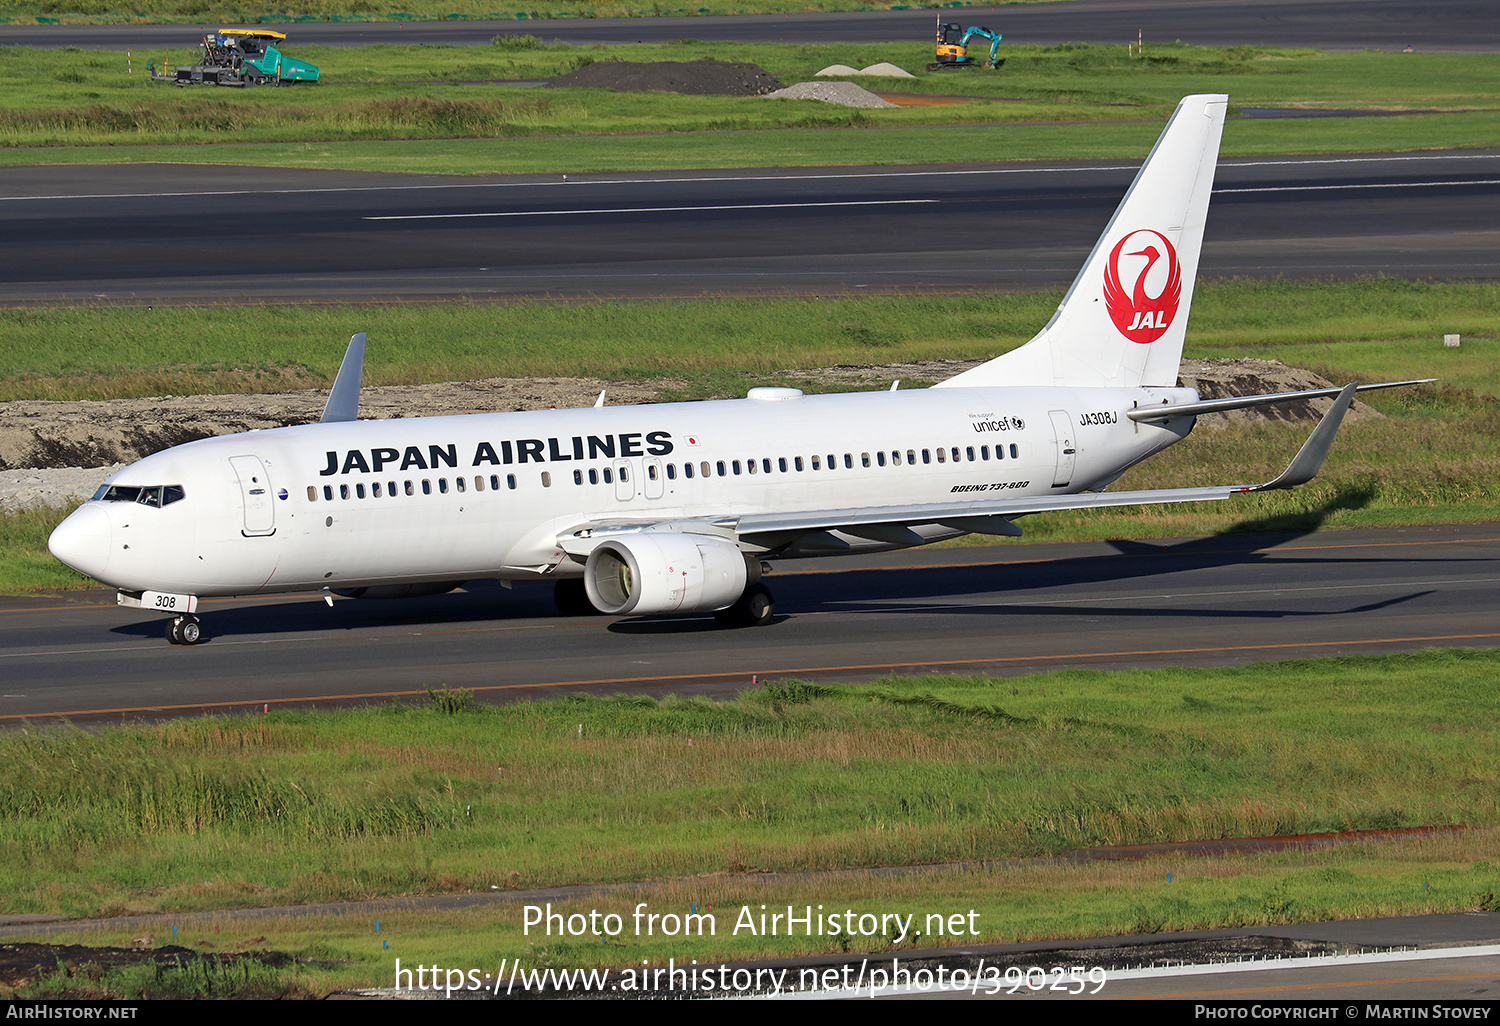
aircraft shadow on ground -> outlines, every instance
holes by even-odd
[[[1348,565],[1366,563],[1387,566],[1444,560],[1390,556],[1350,557],[1286,556],[1275,551],[1311,533],[1310,529],[1266,534],[1228,534],[1175,544],[1118,540],[1110,542],[1116,553],[1027,563],[996,562],[942,567],[853,569],[838,573],[769,575],[766,582],[776,594],[781,622],[794,612],[846,611],[970,594],[1012,596],[1050,588],[1113,584],[1205,569],[1239,570],[1272,561],[1279,566],[1303,564]],[[218,609],[208,604],[201,612],[208,641],[251,636],[388,629],[400,633],[418,633],[431,626],[462,630],[466,625],[558,617],[548,582],[518,582],[509,590],[496,581],[473,581],[454,593],[410,599],[337,600],[328,608],[318,595]],[[987,614],[1234,617],[1326,615],[1336,612],[1245,611],[1205,607],[1123,607],[1125,596],[1112,608],[1107,595],[1097,604],[1018,604],[932,605],[931,612]],[[706,614],[671,618],[657,616],[625,618],[607,625],[614,633],[647,636],[731,630]],[[1367,489],[1345,489],[1307,517],[1317,525],[1338,509],[1356,508],[1370,499]],[[167,620],[153,617],[111,628],[114,634],[130,637],[162,637]],[[1430,593],[1424,592],[1341,611],[1352,613],[1408,601]],[[1245,528],[1277,522],[1273,519],[1241,522]],[[1007,549],[1006,557],[1022,555],[1023,549]]]

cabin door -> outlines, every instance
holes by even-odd
[[[1056,459],[1056,467],[1052,487],[1067,487],[1070,483],[1074,472],[1076,453],[1076,445],[1071,417],[1067,411],[1053,410],[1048,412],[1054,429],[1057,454]]]
[[[230,457],[231,466],[236,476],[242,500],[243,512],[243,523],[242,532],[246,537],[269,536],[275,532],[274,508],[268,474],[261,459],[253,455]]]

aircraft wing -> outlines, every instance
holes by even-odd
[[[1338,390],[1337,398],[1284,472],[1271,481],[1260,484],[1029,496],[986,495],[950,502],[748,514],[660,523],[640,522],[586,525],[559,537],[559,546],[577,558],[585,557],[596,543],[613,535],[653,530],[716,535],[752,548],[775,549],[809,532],[834,531],[896,544],[917,544],[926,541],[911,528],[936,524],[972,533],[1018,536],[1022,532],[1009,518],[1033,513],[1123,506],[1222,500],[1234,495],[1289,488],[1308,482],[1318,473],[1358,387],[1351,383]]]

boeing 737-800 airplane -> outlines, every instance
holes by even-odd
[[[1041,511],[1215,499],[1303,483],[1316,473],[1357,387],[1199,402],[1196,392],[1175,386],[1228,97],[1200,94],[1184,98],[1050,322],[1028,344],[929,389],[809,396],[790,388],[754,388],[743,400],[370,421],[356,420],[365,336],[354,336],[320,423],[201,440],[152,455],[120,471],[52,533],[49,548],[60,561],[119,590],[119,603],[170,614],[169,640],[192,645],[203,636],[196,612],[200,597],[302,592],[364,596],[437,593],[473,579],[554,579],[560,606],[616,614],[714,612],[729,621],[758,625],[772,619],[772,598],[760,579],[770,560],[908,547],[973,532],[1018,536],[1014,517]],[[1127,468],[1185,437],[1201,413],[1324,394],[1338,398],[1285,473],[1267,484],[1126,492],[1105,491]]]

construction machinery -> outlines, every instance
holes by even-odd
[[[972,26],[965,29],[955,23],[943,23],[939,15],[936,39],[936,61],[927,66],[928,71],[936,71],[948,68],[973,67],[995,68],[1004,61],[997,61],[998,48],[1002,38],[1001,34],[984,27]],[[975,38],[989,40],[991,44],[987,61],[968,55],[969,42]]]
[[[167,67],[160,74],[152,66],[152,79],[181,85],[204,84],[244,87],[266,84],[291,85],[301,82],[317,83],[321,73],[316,66],[290,58],[281,53],[278,44],[286,38],[285,34],[265,29],[224,28],[203,37],[200,63],[191,66]]]

